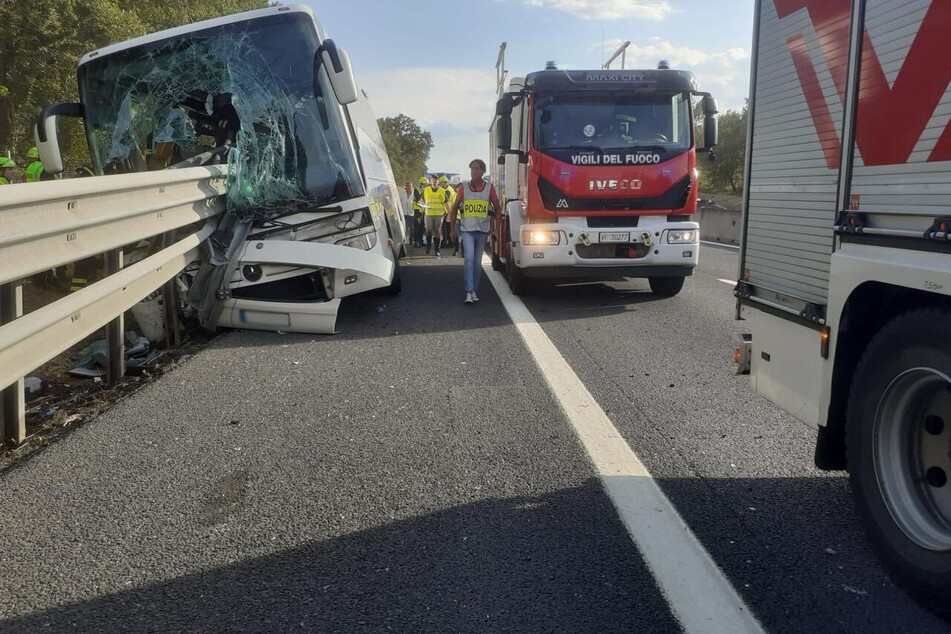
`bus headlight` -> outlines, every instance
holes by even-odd
[[[376,246],[377,238],[376,232],[373,233],[365,234],[345,239],[335,242],[339,246],[346,246],[363,250],[370,250]]]
[[[560,231],[535,230],[525,231],[522,235],[524,245],[534,245],[552,246],[560,244]]]
[[[695,244],[697,240],[697,230],[692,229],[688,230],[671,230],[667,232],[667,244]]]

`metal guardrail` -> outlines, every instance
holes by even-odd
[[[171,280],[198,255],[199,245],[212,233],[218,215],[224,211],[227,168],[217,166],[7,186],[0,189],[0,391],[0,429],[2,440],[20,444],[25,438],[25,409],[22,377],[106,325],[110,360],[110,380],[117,381],[123,372],[122,315],[127,309]],[[23,317],[22,280],[31,275],[104,252],[111,273],[102,280],[43,307]],[[174,242],[167,241],[161,250],[125,269],[121,265],[121,247],[159,236],[204,221],[201,227]]]

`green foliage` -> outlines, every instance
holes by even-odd
[[[268,6],[267,0],[213,0],[173,2],[162,0],[32,0],[28,2],[0,2],[0,151],[12,150],[16,158],[23,160],[29,147],[33,145],[33,128],[40,109],[49,103],[78,101],[75,73],[78,60],[86,52],[141,35],[203,19]],[[62,132],[62,143],[67,162],[73,165],[88,161],[81,125],[66,124]]]
[[[430,133],[421,129],[415,120],[405,115],[401,114],[394,117],[385,117],[378,120],[381,131],[397,184],[409,181],[415,184],[420,176],[424,175],[427,171],[426,163],[434,144]]]
[[[698,167],[701,174],[701,192],[728,192],[738,195],[742,189],[744,175],[747,128],[748,106],[745,105],[741,110],[730,110],[718,116],[719,141],[715,151],[716,161],[707,161],[707,155],[698,155]],[[697,139],[703,140],[702,116],[698,119],[701,123],[697,129]]]

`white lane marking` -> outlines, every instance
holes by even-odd
[[[723,278],[718,278],[718,281],[728,284],[732,286],[736,286],[737,283],[736,280],[732,280]]]
[[[492,270],[490,260],[483,256],[483,268],[550,388],[583,445],[605,489],[621,519],[653,574],[673,613],[688,634],[729,633],[764,633],[763,629],[713,560],[693,534],[644,466],[521,300],[512,295],[504,278]]]
[[[721,243],[709,241],[701,240],[699,241],[703,244],[705,244],[732,249],[736,249],[736,250],[740,249],[740,246]]]

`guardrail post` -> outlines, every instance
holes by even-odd
[[[26,436],[24,382],[22,377],[0,393],[0,431],[3,435],[2,441],[18,445],[24,441]],[[22,282],[16,281],[0,285],[0,325],[12,322],[23,314],[22,288]]]
[[[177,277],[173,278],[163,286],[163,301],[165,316],[165,323],[166,345],[169,347],[178,347],[181,345],[182,335],[178,317],[178,298]],[[168,232],[162,235],[162,249],[166,248],[174,243],[174,232]]]
[[[105,331],[107,347],[107,384],[113,386],[117,384],[125,374],[124,349],[124,314],[119,314],[115,319],[106,325]],[[122,266],[122,248],[110,251],[105,254],[107,276],[121,271]]]

